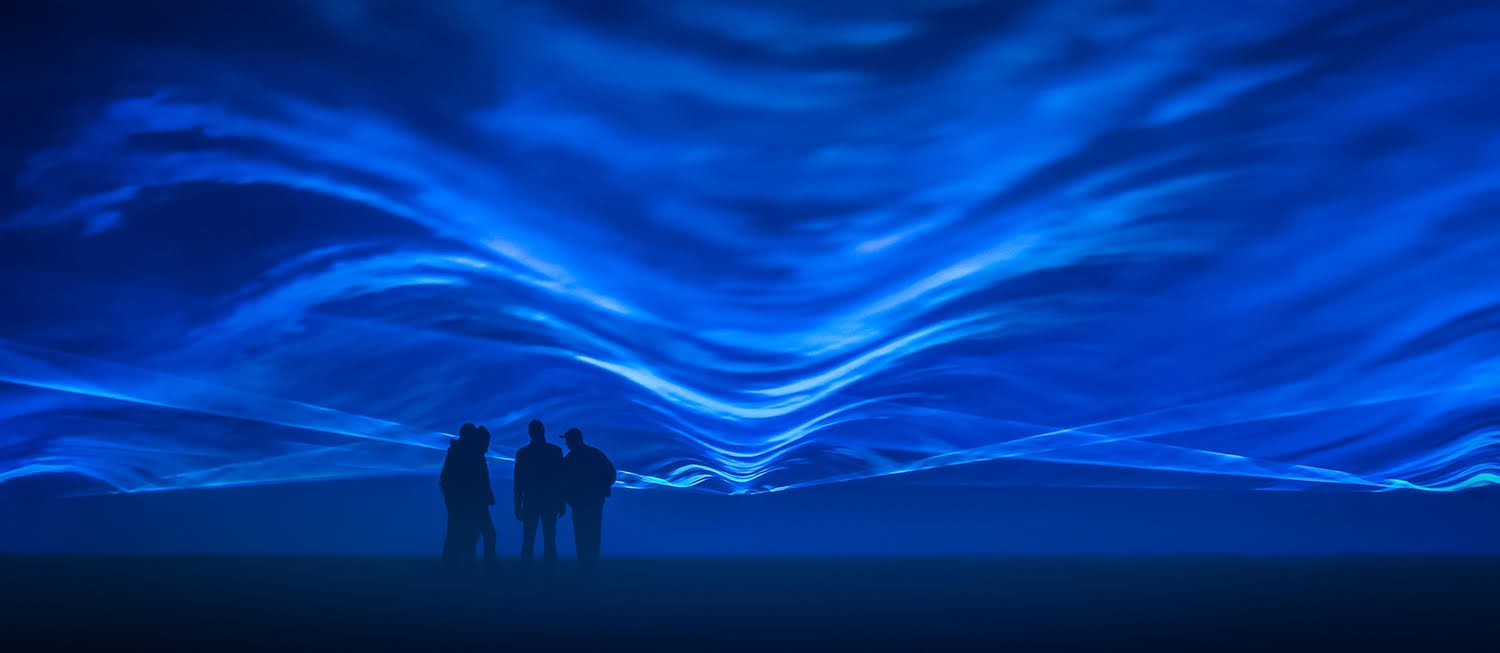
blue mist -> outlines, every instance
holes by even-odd
[[[578,2],[264,3],[241,7],[38,3],[6,28],[3,168],[10,179],[0,210],[0,492],[48,480],[49,492],[90,495],[433,473],[460,422],[476,421],[520,445],[526,421],[539,416],[556,432],[575,425],[616,460],[626,487],[749,495],[879,477],[920,484],[1208,489],[1462,490],[1500,482],[1500,330],[1500,9],[1483,2],[967,2]],[[507,474],[502,442],[491,468]]]

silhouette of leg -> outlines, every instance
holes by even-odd
[[[577,504],[573,504],[571,512],[575,541],[575,548],[576,556],[581,567],[587,567],[587,519],[584,508]]]
[[[592,568],[597,564],[599,557],[602,514],[602,506],[590,503],[573,507],[573,521],[577,554],[581,567]]]
[[[461,519],[451,508],[448,512],[448,516],[442,554],[442,558],[443,562],[450,565],[456,562],[458,545],[461,534],[460,533]]]
[[[459,554],[460,560],[465,567],[472,565],[476,558],[475,552],[480,536],[480,531],[477,512],[473,507],[468,507],[464,514],[462,535]]]
[[[557,529],[557,516],[553,514],[541,516],[541,523],[544,547],[544,561],[546,566],[550,568],[555,566],[558,558],[556,533]]]
[[[529,564],[533,562],[534,556],[534,545],[538,522],[538,516],[530,513],[523,513],[523,538],[521,554],[521,558],[523,562]]]
[[[602,504],[593,507],[591,515],[589,548],[590,566],[597,566],[601,556],[602,534]]]
[[[496,544],[496,531],[488,507],[482,507],[477,517],[477,527],[482,538],[484,561],[488,564],[493,564],[497,561]]]

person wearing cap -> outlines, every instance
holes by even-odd
[[[603,505],[611,493],[611,488],[617,479],[617,470],[601,450],[584,443],[580,429],[571,428],[562,436],[569,451],[563,462],[564,495],[573,512],[573,525],[577,555],[581,567],[590,568],[596,567],[600,556]]]
[[[534,559],[535,538],[539,525],[542,531],[545,563],[550,568],[557,562],[556,528],[558,520],[566,511],[562,489],[563,452],[561,448],[546,441],[543,422],[533,419],[528,426],[530,443],[516,451],[513,492],[515,516],[523,525],[522,561],[530,565]]]

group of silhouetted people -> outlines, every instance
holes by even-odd
[[[522,561],[529,564],[534,561],[536,532],[541,529],[545,563],[550,567],[557,562],[556,522],[571,507],[577,554],[580,565],[591,570],[597,565],[600,554],[603,506],[618,476],[615,467],[601,451],[584,443],[580,429],[569,429],[562,437],[569,451],[565,456],[561,448],[546,441],[544,425],[533,419],[528,426],[530,443],[516,451],[513,492],[515,517],[523,523]],[[495,503],[485,456],[492,438],[485,426],[464,423],[457,439],[451,441],[442,469],[440,483],[449,517],[443,553],[443,561],[460,566],[474,561],[476,545],[482,538],[485,563],[492,564],[496,561],[495,530],[488,508]]]

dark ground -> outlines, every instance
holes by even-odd
[[[87,647],[112,650],[225,649],[497,650],[644,649],[693,651],[818,649],[1153,650],[1398,650],[1403,651],[1490,650],[1486,637],[1500,630],[1500,558],[1364,556],[1348,557],[1156,557],[614,560],[594,579],[581,578],[568,563],[547,583],[508,562],[489,578],[450,578],[432,560],[416,558],[0,555],[0,649],[14,651]]]

